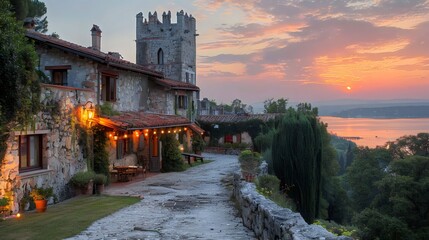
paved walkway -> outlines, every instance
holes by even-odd
[[[217,239],[255,239],[253,233],[242,225],[241,218],[236,216],[236,210],[230,200],[232,192],[228,177],[232,177],[230,173],[238,169],[237,156],[205,154],[206,159],[215,160],[211,163],[191,168],[184,172],[178,173],[164,173],[147,178],[143,181],[128,184],[109,187],[106,192],[113,195],[134,195],[145,196],[142,201],[95,222],[87,230],[72,238],[77,240],[86,239]]]

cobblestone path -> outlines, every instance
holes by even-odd
[[[215,160],[210,163],[191,168],[184,172],[178,173],[165,173],[147,178],[142,181],[119,186],[113,186],[106,189],[107,193],[113,195],[137,195],[145,197],[141,202],[128,207],[95,222],[86,230],[70,239],[80,240],[87,239],[214,239],[218,240],[229,239],[254,239],[253,233],[242,225],[241,218],[236,216],[236,211],[231,200],[231,187],[228,179],[233,171],[238,170],[237,156],[205,154],[206,159]]]

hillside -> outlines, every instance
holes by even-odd
[[[394,106],[390,107],[384,107],[362,108],[356,108],[352,109],[344,110],[331,114],[331,116],[339,117],[352,118],[429,118],[429,106]]]

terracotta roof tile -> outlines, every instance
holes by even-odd
[[[175,115],[168,115],[151,113],[139,112],[121,112],[120,115],[112,116],[102,116],[98,119],[98,123],[104,126],[114,128],[118,128],[122,130],[132,130],[150,128],[172,127],[183,126],[187,126],[193,124],[190,120],[184,117]]]
[[[198,91],[201,90],[197,86],[190,83],[183,82],[174,80],[166,79],[156,79],[156,82],[161,85],[164,86],[171,88],[171,89],[184,90]]]
[[[132,71],[142,73],[156,77],[163,78],[163,73],[155,71],[143,66],[136,64],[130,62],[122,59],[116,58],[110,55],[100,51],[95,50],[91,48],[84,47],[64,40],[55,38],[32,30],[26,30],[26,36],[32,39],[46,44],[50,46],[58,48],[65,51],[72,52],[76,54],[93,60],[104,64],[108,64],[115,67]]]

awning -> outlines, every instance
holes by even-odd
[[[150,113],[140,112],[122,112],[118,115],[112,116],[101,116],[96,120],[100,125],[108,127],[116,130],[127,131],[146,129],[164,128],[183,127],[188,127],[194,131],[200,134],[205,132],[195,124],[188,119],[184,117],[176,115],[170,115]]]
[[[189,127],[190,129],[197,133],[201,135],[201,133],[202,135],[205,131],[196,124],[194,123],[192,123]]]

